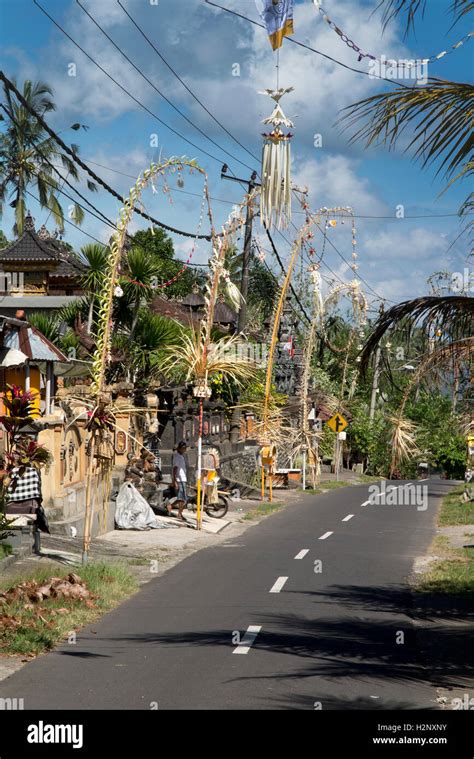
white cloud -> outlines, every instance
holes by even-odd
[[[310,205],[313,210],[323,207],[350,206],[354,209],[355,215],[368,214],[381,215],[386,212],[386,207],[383,202],[370,187],[369,179],[358,175],[357,170],[360,166],[360,162],[342,155],[335,154],[327,155],[321,150],[315,150],[319,158],[298,161],[293,172],[293,182],[299,185],[308,187],[310,191]]]

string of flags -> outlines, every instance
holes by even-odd
[[[336,25],[321,5],[319,0],[313,0],[313,4],[315,5],[323,19],[328,25],[341,39],[347,46],[355,51],[358,55],[358,62],[365,58],[376,61],[380,61],[380,58],[365,51],[361,48],[348,37],[341,28]],[[446,50],[422,59],[424,64],[432,63],[452,53],[470,39],[474,34],[472,30],[456,43]],[[400,65],[408,67],[412,67],[417,65],[417,61],[399,61]]]

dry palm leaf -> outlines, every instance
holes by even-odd
[[[256,370],[255,363],[239,352],[239,336],[237,335],[210,343],[207,350],[201,333],[196,331],[189,334],[183,334],[177,345],[171,348],[162,365],[161,369],[165,376],[181,375],[187,383],[205,377],[210,379],[214,375],[218,374],[239,384],[253,377]]]

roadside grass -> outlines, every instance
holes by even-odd
[[[361,474],[363,475],[359,475],[357,482],[359,484],[378,482],[385,480],[387,478],[380,475],[371,475]]]
[[[474,547],[464,548],[452,548],[446,536],[440,536],[433,542],[433,549],[440,559],[432,563],[424,574],[420,578],[416,586],[416,590],[421,593],[446,594],[457,596],[474,596]]]
[[[23,599],[0,604],[0,654],[34,656],[52,649],[57,643],[116,606],[138,590],[138,583],[124,564],[114,563],[96,562],[80,569],[78,573],[93,596],[92,603],[88,605],[83,601],[61,598],[55,599],[49,598],[31,604]],[[46,582],[53,577],[67,577],[71,570],[49,564],[18,576],[0,581],[1,590],[7,590],[24,581],[36,580],[41,583]]]
[[[346,487],[356,483],[341,481],[328,481],[326,482],[322,482],[315,488],[306,488],[306,491],[300,490],[307,494],[319,494],[323,493],[327,491],[334,490],[342,487]]]
[[[421,593],[450,594],[456,596],[474,596],[474,547],[455,548],[451,546],[449,538],[445,535],[439,535],[433,542],[431,552],[440,557],[437,561],[432,562],[425,573],[419,577],[415,589]],[[460,497],[465,487],[461,485],[456,487],[443,498],[438,517],[438,526],[474,525],[474,504],[461,502]],[[473,534],[467,531],[464,536],[469,539]]]
[[[272,513],[282,508],[285,504],[282,502],[263,502],[256,508],[247,512],[242,518],[242,520],[252,520]]]
[[[438,517],[438,522],[439,526],[457,525],[461,525],[465,524],[470,525],[474,525],[474,502],[461,502],[461,495],[464,491],[464,485],[462,484],[457,486],[444,497]]]

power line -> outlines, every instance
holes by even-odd
[[[92,239],[96,242],[103,246],[105,244],[97,238],[90,234],[84,230],[79,226],[69,220],[65,218],[64,221],[72,226],[83,234]],[[46,204],[41,202],[38,197],[33,194],[32,192],[25,188],[25,192],[35,200],[41,206],[49,209],[50,210],[54,210],[50,206]]]
[[[269,230],[265,227],[265,231],[272,247],[272,249],[279,264],[283,274],[286,274],[284,266],[274,242]],[[295,290],[290,280],[289,286],[292,293],[301,310],[302,313],[308,322],[311,323],[311,319],[308,315]]]
[[[80,232],[101,245],[101,246],[105,246],[106,244],[86,231],[76,224],[65,218],[64,221],[75,228]],[[176,258],[173,258],[172,261],[181,264],[185,264],[188,268],[201,267],[208,267],[208,263],[201,264],[199,263],[193,263],[191,264]],[[42,207],[44,207],[51,211],[54,210],[47,204],[41,203],[40,199],[29,190],[25,189],[25,192],[29,195]],[[88,209],[84,209],[85,212],[90,214],[94,216]],[[59,190],[62,194],[66,194],[63,191]]]
[[[167,61],[157,48],[129,13],[119,0],[117,0],[118,5],[119,5],[135,27],[148,43],[163,62],[193,98],[213,120],[214,122],[218,124],[233,141],[241,147],[253,158],[258,161],[260,160],[238,140],[213,114],[197,96],[187,84]]]
[[[96,213],[88,212],[97,218],[115,228],[115,225],[75,187],[65,178],[34,141],[30,139],[26,142],[32,146],[45,163],[46,163],[55,171],[59,178],[90,206]],[[58,187],[54,183],[47,181],[43,176],[43,181],[49,186],[62,194],[66,197],[71,200],[84,210],[88,210],[73,197]],[[10,111],[1,103],[0,106],[18,128],[20,126]]]
[[[130,98],[138,105],[162,125],[177,136],[202,153],[218,163],[222,164],[222,159],[211,154],[191,141],[179,132],[170,126],[160,118],[137,98],[133,95],[122,85],[88,53],[84,50],[62,26],[39,4],[38,0],[33,0],[34,3],[52,22],[83,54],[117,86]]]
[[[236,161],[252,171],[254,167],[250,167],[217,143],[215,140],[210,137],[184,113],[162,92],[156,86],[141,70],[110,36],[81,3],[80,0],[75,1],[83,11],[114,47],[129,63],[150,86],[185,120],[203,136],[214,145]]]
[[[34,116],[44,129],[61,147],[83,170],[112,195],[122,203],[126,200],[83,162],[79,157],[58,135],[47,123],[37,111],[33,109],[16,87],[5,75],[2,70],[0,72],[0,79],[9,90],[13,92],[21,104]],[[179,230],[156,219],[140,209],[134,206],[133,211],[150,221],[154,224],[170,232],[189,238],[211,240],[211,235],[198,234],[198,235]],[[218,232],[215,236],[219,236]]]
[[[30,139],[27,141],[47,164],[51,166],[61,179],[89,205],[94,209],[95,213],[84,206],[60,187],[43,177],[43,182],[57,192],[71,200],[85,212],[115,230],[116,226],[113,222],[77,190],[61,173],[48,158],[34,141]],[[199,266],[207,267],[208,264],[189,263],[175,258],[173,260],[188,267]],[[1,107],[18,128],[19,125],[11,112],[1,103]],[[63,221],[66,221],[80,231],[101,244],[99,240],[91,235],[85,232],[77,225],[63,218]],[[53,208],[47,204],[43,204],[30,192],[29,193],[40,205],[46,207],[50,212],[54,212]]]
[[[451,212],[453,213],[437,214],[414,215],[399,217],[380,215],[373,215],[353,214],[354,219],[372,219],[389,220],[396,222],[407,220],[428,219],[432,219],[436,220],[440,218],[459,217],[459,212]],[[87,163],[98,166],[118,175],[131,179],[136,180],[135,176],[87,158],[83,158]],[[210,200],[230,205],[235,205],[236,201],[210,196]],[[173,191],[196,197],[201,197],[199,193],[195,193],[179,188],[174,188]],[[306,215],[305,211],[293,211],[293,215]],[[464,216],[474,215],[474,211],[470,214],[464,214]],[[337,213],[333,216],[338,217]]]
[[[363,282],[376,297],[382,301],[385,301],[394,303],[394,301],[390,301],[382,296],[374,290],[370,284],[357,272],[357,277]],[[327,237],[327,241],[336,252],[343,261],[350,267],[351,265],[349,261],[345,257],[339,250],[329,237]],[[316,224],[317,229],[323,234],[324,234],[319,224]]]
[[[291,37],[287,37],[288,42],[304,48],[325,58],[351,71],[378,79],[386,81],[393,85],[394,81],[386,77],[377,75],[377,74],[354,68],[314,48]],[[213,6],[238,17],[258,27],[265,29],[264,25],[251,19],[246,16],[228,8],[222,6],[210,0],[205,0],[206,4]],[[401,82],[397,82],[397,86],[407,89],[413,89],[403,84]]]

